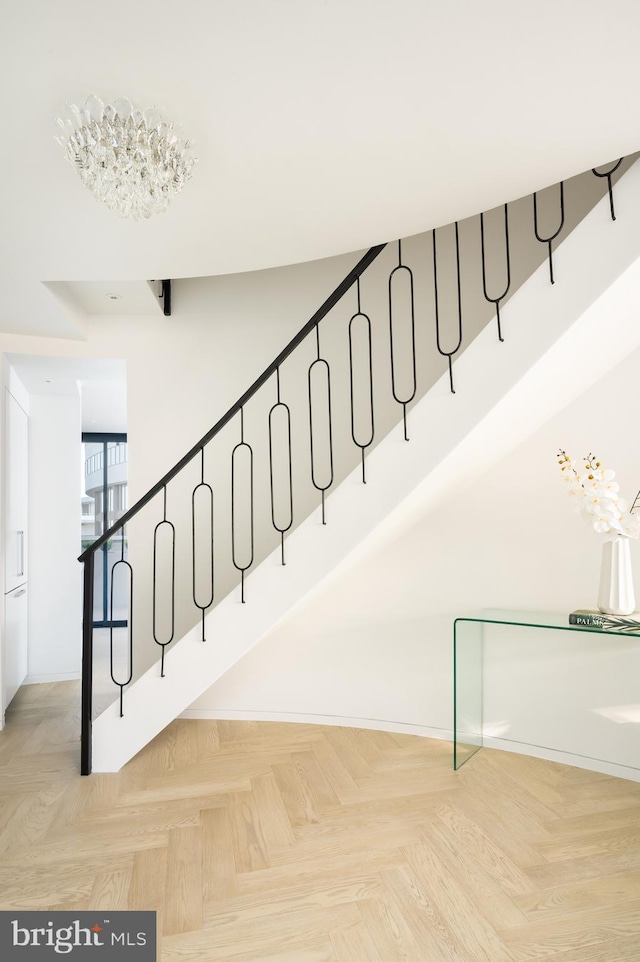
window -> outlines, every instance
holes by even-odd
[[[84,433],[82,437],[84,445],[84,490],[82,494],[81,508],[83,520],[81,538],[83,551],[112,526],[125,513],[127,502],[127,452],[126,435]],[[101,546],[95,555],[94,568],[94,627],[102,627],[126,625],[128,599],[118,596],[120,591],[114,578],[113,612],[111,609],[111,570],[116,562],[127,557],[126,542],[119,531]]]

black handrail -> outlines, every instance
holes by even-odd
[[[168,484],[221,430],[243,407],[256,393],[263,384],[276,372],[283,362],[320,322],[343,296],[387,245],[382,244],[373,247],[367,252],[284,349],[253,383],[250,387],[202,438],[151,488],[106,531],[79,556],[78,560],[84,562],[92,555],[132,518]]]

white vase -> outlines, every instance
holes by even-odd
[[[627,537],[621,536],[612,541],[604,542],[602,548],[601,570],[598,597],[598,607],[601,612],[606,614],[627,615],[635,611],[635,602],[629,541]]]

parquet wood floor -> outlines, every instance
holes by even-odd
[[[415,737],[340,728],[278,723],[175,721],[117,775],[78,776],[79,688],[75,682],[24,687],[11,705],[0,741],[0,909],[156,909],[164,962],[640,962],[640,785],[530,758],[484,749],[456,775],[451,770],[451,744]]]

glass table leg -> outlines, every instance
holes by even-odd
[[[454,671],[454,771],[458,769],[483,746],[483,623],[475,620],[455,619],[454,624],[453,647]]]

